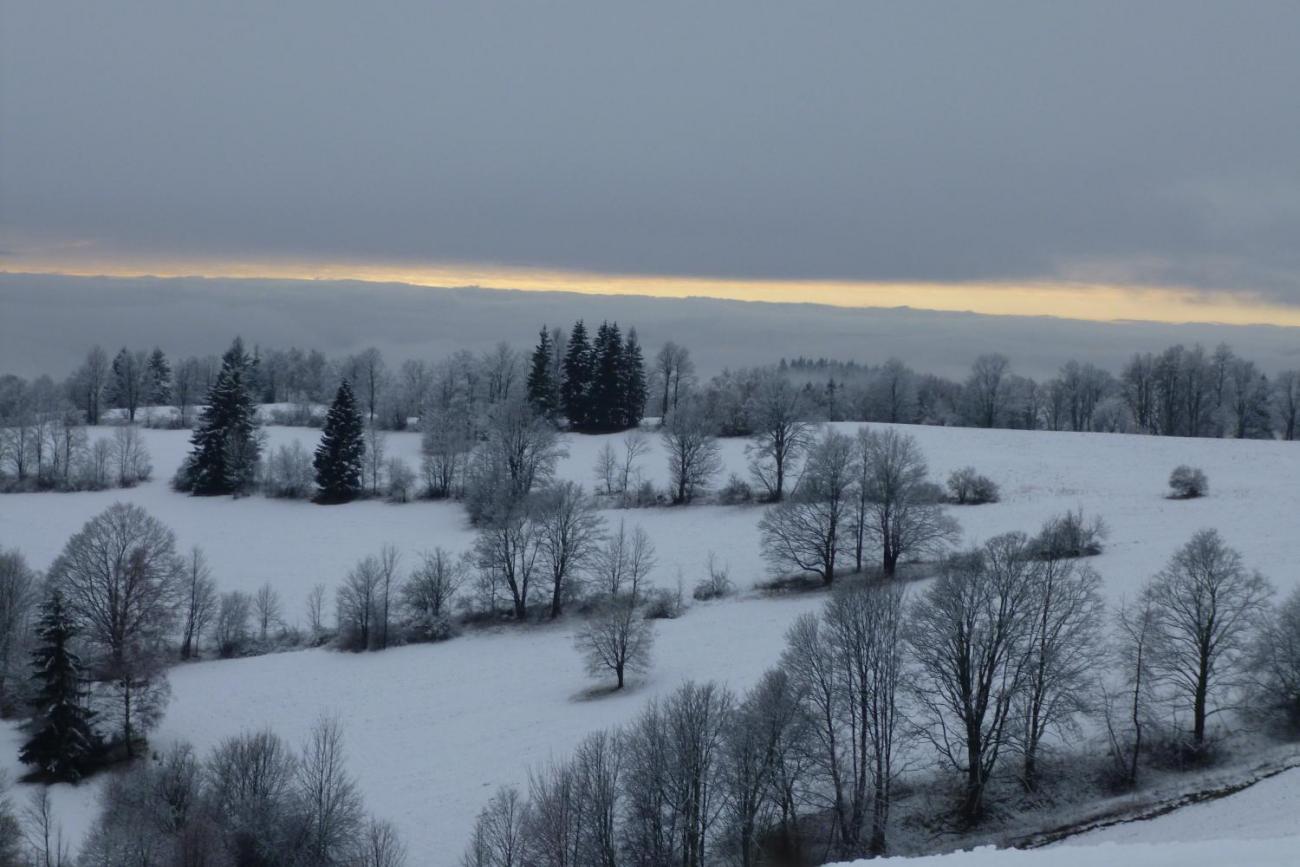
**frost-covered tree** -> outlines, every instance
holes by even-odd
[[[577,581],[586,571],[598,552],[603,532],[604,522],[594,502],[577,483],[565,481],[555,484],[539,493],[535,506],[541,539],[541,547],[551,591],[550,618],[559,618],[567,599],[575,595]]]
[[[155,347],[148,357],[146,372],[144,399],[150,406],[166,406],[171,399],[172,372],[170,363],[161,348]]]
[[[360,494],[363,464],[366,448],[362,418],[358,411],[350,383],[345,378],[340,384],[327,414],[320,442],[316,449],[313,462],[319,502],[340,503],[349,501]]]
[[[794,475],[799,461],[812,443],[812,431],[806,420],[807,410],[803,403],[802,394],[786,377],[776,373],[767,373],[761,379],[750,402],[749,412],[755,433],[746,450],[750,460],[750,474],[763,489],[770,501],[779,502],[784,498],[788,479]]]
[[[688,400],[677,404],[663,422],[661,437],[668,456],[673,504],[688,504],[722,468],[714,423],[700,400]]]
[[[216,586],[205,556],[199,546],[194,546],[186,557],[184,573],[182,578],[181,643],[180,655],[182,659],[188,659],[199,652],[199,642],[217,613],[218,601]]]
[[[21,678],[30,632],[32,616],[38,600],[37,578],[19,551],[0,548],[0,715],[6,715],[10,707],[11,685]]]
[[[1004,419],[1008,408],[1009,396],[1007,385],[1010,366],[1007,358],[999,354],[985,354],[976,359],[966,383],[964,391],[971,420],[978,427],[991,428],[999,426]]]

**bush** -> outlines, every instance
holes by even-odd
[[[405,503],[409,501],[416,482],[416,475],[407,463],[400,458],[394,457],[387,462],[387,496],[390,502],[399,503]]]
[[[294,499],[309,499],[314,493],[314,470],[311,456],[300,442],[295,441],[292,445],[282,445],[268,456],[265,465],[263,484],[263,491],[267,496]]]
[[[1173,470],[1169,479],[1169,486],[1171,490],[1169,498],[1174,499],[1190,499],[1205,496],[1208,492],[1208,481],[1204,472],[1198,468],[1191,467],[1186,465],[1180,465]]]
[[[1109,531],[1101,517],[1095,517],[1090,521],[1085,520],[1082,508],[1048,520],[1032,544],[1035,556],[1044,560],[1067,559],[1099,555],[1103,549],[1103,542]]]
[[[729,573],[726,565],[719,565],[714,554],[710,552],[707,563],[708,576],[694,587],[693,594],[694,599],[704,601],[721,598],[731,595],[734,589],[729,577]]]
[[[675,619],[683,613],[685,607],[681,582],[679,581],[676,589],[662,588],[655,588],[648,592],[643,613],[645,619]]]
[[[754,494],[751,485],[734,472],[717,494],[719,502],[724,505],[738,505],[750,503],[754,500]]]
[[[976,505],[999,502],[1000,497],[999,486],[986,476],[979,474],[972,466],[953,471],[947,480],[948,500],[959,505]]]

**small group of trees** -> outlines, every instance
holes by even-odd
[[[563,417],[574,430],[588,432],[616,431],[639,426],[647,398],[647,383],[644,360],[635,328],[624,339],[617,323],[603,322],[591,340],[584,323],[579,319],[567,336],[559,329],[549,330],[543,325],[533,354],[527,381],[527,400],[540,415],[557,422]]]
[[[1012,532],[942,558],[937,579],[909,599],[904,584],[861,581],[838,583],[821,612],[803,615],[790,629],[781,662],[740,700],[713,684],[687,684],[623,729],[592,735],[570,759],[534,770],[527,793],[503,788],[480,813],[464,863],[473,865],[602,863],[802,863],[815,852],[848,858],[888,852],[895,795],[905,770],[929,765],[927,755],[945,772],[933,784],[935,792],[950,792],[949,775],[960,783],[955,801],[929,800],[923,810],[950,812],[967,828],[983,820],[994,795],[1013,788],[1037,793],[1061,774],[1063,752],[1085,735],[1085,718],[1105,719],[1109,752],[1131,785],[1142,757],[1161,739],[1192,756],[1204,756],[1212,742],[1210,720],[1242,701],[1290,727],[1300,720],[1300,592],[1276,611],[1267,604],[1272,588],[1211,530],[1197,533],[1112,621],[1102,604],[1099,575],[1079,559],[1045,557],[1032,536]]]
[[[221,369],[209,391],[196,428],[191,438],[191,450],[172,482],[177,490],[203,496],[231,494],[236,496],[250,492],[256,481],[263,444],[259,429],[252,377],[255,366],[253,359],[246,352],[241,339],[236,338],[222,358]]]
[[[862,427],[854,437],[829,428],[809,446],[798,482],[786,500],[770,507],[759,523],[764,555],[773,571],[781,576],[792,573],[817,575],[827,586],[833,582],[843,562],[850,561],[854,572],[864,571],[872,551],[879,557],[880,573],[891,578],[905,559],[936,554],[956,536],[956,524],[943,512],[937,487],[928,481],[926,462],[914,438],[894,429],[873,430]]]
[[[79,859],[91,864],[192,864],[196,863],[338,865],[361,867],[399,867],[406,863],[406,850],[392,825],[368,815],[357,783],[348,771],[341,727],[334,719],[320,719],[297,752],[270,730],[242,734],[223,741],[202,759],[188,743],[175,744],[158,756],[108,781],[100,797],[100,814],[82,846]],[[50,848],[37,848],[43,864],[52,864]]]

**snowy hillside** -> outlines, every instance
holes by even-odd
[[[337,714],[345,727],[351,763],[373,811],[395,821],[419,863],[442,867],[456,863],[482,801],[500,784],[526,785],[529,767],[566,754],[587,733],[634,717],[649,696],[669,691],[686,679],[718,679],[740,691],[777,660],[786,628],[800,613],[822,605],[820,595],[777,600],[744,593],[737,599],[694,605],[680,620],[660,622],[653,669],[626,694],[593,700],[572,642],[573,623],[478,632],[449,642],[356,655],[319,650],[180,666],[171,675],[174,698],[154,743],[184,737],[203,751],[228,735],[268,726],[297,744],[321,713]],[[1009,530],[1033,531],[1052,515],[1077,507],[1104,518],[1112,530],[1105,554],[1093,560],[1113,601],[1132,594],[1197,528],[1214,527],[1284,591],[1297,586],[1295,516],[1300,513],[1300,449],[1291,443],[939,428],[908,428],[918,439],[938,480],[957,467],[972,465],[1002,485],[1001,504],[952,509],[970,543]],[[155,469],[153,481],[129,491],[0,497],[0,543],[20,545],[35,568],[46,569],[66,541],[85,521],[116,500],[136,502],[175,530],[181,546],[202,545],[221,589],[252,591],[268,580],[281,593],[290,620],[302,620],[305,595],[319,582],[334,590],[355,560],[391,542],[407,557],[436,545],[463,551],[473,539],[462,508],[456,504],[363,502],[331,507],[253,497],[238,500],[192,498],[173,493],[166,484],[187,448],[187,432],[144,431]],[[645,527],[659,549],[654,584],[674,585],[680,573],[688,591],[701,576],[710,550],[730,566],[732,578],[743,592],[766,576],[758,545],[759,507],[696,506],[606,512],[606,519]],[[1088,849],[1009,856],[1028,864],[1151,863],[1197,863],[1177,846],[1147,850]],[[1210,477],[1210,497],[1179,503],[1162,498],[1169,469],[1182,462],[1202,467]],[[569,436],[560,475],[591,485],[596,454],[607,437]],[[1282,833],[1294,833],[1295,774],[1272,785],[1286,790],[1264,803],[1294,806],[1270,812],[1248,806],[1241,814]],[[58,788],[54,800],[72,837],[84,830],[94,792]],[[418,466],[418,435],[393,434],[388,451]],[[0,768],[15,774],[16,733],[10,726],[0,729]],[[658,485],[667,480],[666,463],[655,439],[641,467]],[[268,429],[271,446],[297,439],[313,447],[318,431],[274,427]],[[723,441],[726,472],[744,473],[744,441]],[[976,867],[1008,856],[977,853],[921,863]],[[1116,828],[1097,837],[1106,840],[1152,839]],[[1193,817],[1190,824],[1217,838],[1224,826]],[[1269,864],[1271,844],[1257,842],[1259,864]],[[1166,839],[1188,840],[1187,832],[1171,824]],[[1232,801],[1195,808],[1214,812]]]

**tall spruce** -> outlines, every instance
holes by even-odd
[[[24,764],[36,765],[35,776],[49,782],[76,782],[88,769],[95,756],[97,740],[91,727],[92,713],[83,706],[79,658],[70,648],[76,630],[60,592],[56,590],[45,602],[37,626],[38,645],[32,653],[36,690],[31,702],[35,713],[35,733],[21,749],[19,757]]]
[[[552,368],[554,345],[551,334],[543,324],[539,334],[539,341],[533,353],[527,384],[528,399],[537,413],[553,421],[557,417],[560,407],[560,396],[558,386]]]
[[[365,449],[364,425],[349,382],[345,377],[340,384],[326,418],[321,439],[314,456],[315,478],[319,490],[317,498],[320,502],[339,503],[351,500],[360,493]]]
[[[592,350],[583,321],[577,320],[570,335],[564,362],[564,381],[561,393],[564,412],[571,426],[577,429],[585,429],[590,423],[591,412],[590,401],[593,370]]]
[[[594,369],[589,407],[588,428],[595,431],[608,431],[621,429],[623,425],[624,404],[623,385],[623,345],[621,333],[617,324],[605,322],[599,327],[593,349]]]
[[[177,486],[198,495],[241,494],[253,485],[261,447],[257,429],[256,409],[251,390],[254,361],[245,353],[241,338],[236,338],[223,357],[221,369],[207,396],[207,404],[202,411],[199,424],[191,439],[191,452],[177,480]]]
[[[644,365],[644,359],[635,327],[629,329],[621,359],[622,369],[620,377],[622,382],[621,391],[622,402],[620,426],[624,428],[637,427],[641,422],[647,397],[647,384]]]
[[[155,347],[149,357],[147,364],[147,386],[145,398],[150,405],[161,406],[168,404],[171,398],[171,387],[172,373],[170,365],[161,348]]]

